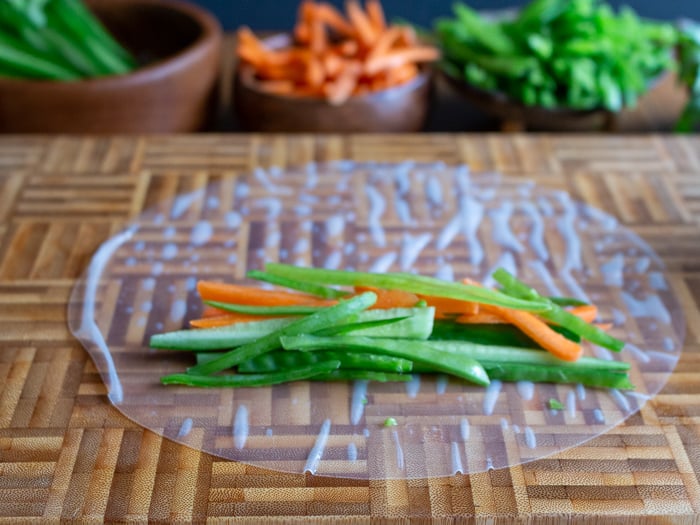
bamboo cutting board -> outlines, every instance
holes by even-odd
[[[0,144],[0,515],[9,522],[45,520],[145,521],[200,520],[234,517],[255,522],[264,517],[365,521],[395,518],[547,521],[556,517],[625,518],[630,522],[663,517],[691,520],[700,512],[700,428],[696,419],[700,370],[697,364],[700,290],[700,141],[696,138],[632,137],[410,135],[346,137],[213,135],[143,138],[2,138]],[[662,392],[627,421],[591,442],[557,455],[515,467],[466,476],[404,481],[365,481],[282,474],[212,457],[162,438],[129,421],[108,403],[104,386],[86,352],[67,330],[66,311],[70,291],[99,245],[144,210],[164,199],[257,167],[288,166],[343,158],[359,161],[441,161],[449,164],[468,163],[474,171],[494,171],[570,192],[573,197],[610,213],[648,242],[667,264],[670,284],[682,304],[688,327],[682,360]]]

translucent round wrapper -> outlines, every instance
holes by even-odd
[[[157,186],[161,201],[100,247],[72,296],[69,310],[70,328],[88,350],[108,388],[110,401],[128,418],[172,440],[221,457],[283,472],[375,479],[436,477],[508,467],[548,456],[587,441],[621,423],[662,388],[679,359],[684,331],[682,312],[667,281],[661,261],[644,241],[605,213],[572,200],[569,195],[525,182],[438,164],[362,164],[340,162],[289,170],[261,169],[245,175],[220,178],[182,191],[170,183]],[[299,265],[381,272],[416,272],[448,280],[470,277],[489,284],[493,269],[504,267],[545,295],[577,297],[599,305],[602,320],[613,323],[612,334],[628,343],[619,355],[587,344],[586,355],[629,361],[634,391],[583,388],[579,385],[492,382],[486,389],[441,376],[417,376],[408,383],[299,382],[264,388],[212,389],[160,385],[160,376],[181,371],[195,362],[191,353],[149,349],[148,340],[152,334],[184,328],[203,309],[194,287],[198,278],[244,283],[246,270],[261,269],[268,260]],[[550,410],[549,399],[560,400],[564,409]],[[386,418],[395,418],[396,426],[385,426]]]

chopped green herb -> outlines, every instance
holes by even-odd
[[[564,405],[558,400],[554,398],[550,398],[548,402],[549,408],[552,410],[562,410],[564,409]]]

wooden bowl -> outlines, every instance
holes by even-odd
[[[511,99],[502,93],[487,91],[476,87],[441,71],[441,75],[456,92],[477,108],[488,114],[499,118],[503,131],[521,131],[526,130],[573,131],[612,130],[615,126],[615,113],[602,109],[579,110],[564,108],[546,108],[538,106],[527,106]]]
[[[31,132],[52,133],[156,133],[196,131],[204,127],[211,115],[212,99],[218,75],[222,36],[220,25],[208,12],[187,2],[165,0],[90,0],[90,6],[116,38],[146,65],[129,74],[68,82],[0,78],[0,132],[25,133]]]
[[[234,109],[240,125],[248,131],[269,132],[317,132],[340,133],[367,132],[416,132],[423,128],[427,118],[431,88],[431,68],[421,68],[419,75],[407,83],[384,90],[352,97],[340,105],[333,105],[323,99],[307,97],[293,97],[273,94],[260,90],[256,81],[253,68],[245,64],[238,64],[234,81]],[[288,38],[280,38],[278,34],[276,42],[289,42]]]

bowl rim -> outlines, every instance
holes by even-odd
[[[169,56],[162,58],[124,74],[87,78],[68,81],[60,81],[41,79],[0,77],[0,84],[27,88],[70,89],[89,87],[93,89],[127,87],[127,86],[144,84],[167,77],[178,71],[197,63],[212,47],[219,48],[223,37],[223,31],[221,25],[214,15],[204,8],[185,0],[88,0],[88,4],[139,5],[157,6],[176,12],[184,14],[196,23],[202,30],[201,34],[188,46]]]
[[[295,104],[320,105],[329,109],[342,107],[354,101],[359,102],[378,102],[382,99],[389,96],[398,96],[418,90],[432,80],[434,69],[433,64],[418,63],[418,74],[407,82],[376,91],[371,91],[350,97],[345,103],[338,105],[332,104],[322,97],[302,96],[290,96],[267,92],[259,89],[253,79],[254,74],[252,65],[237,60],[235,67],[234,80],[234,98],[241,85],[260,96],[273,100],[285,102],[294,102]],[[263,37],[262,40],[272,47],[282,47],[281,44],[291,45],[292,41],[291,33],[284,31],[278,31]]]

